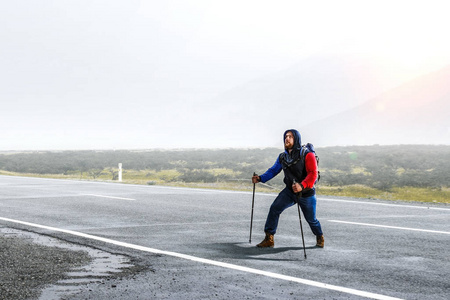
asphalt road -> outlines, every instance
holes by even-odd
[[[276,195],[256,193],[252,241],[249,245],[249,231],[252,194],[247,192],[235,192],[91,182],[0,176],[0,226],[30,231],[116,254],[134,258],[136,262],[148,266],[112,285],[93,283],[82,286],[78,292],[66,297],[72,299],[286,299],[391,299],[450,299],[450,205],[335,198],[318,196],[317,216],[322,225],[325,238],[325,249],[315,248],[315,238],[303,219],[307,257],[304,258],[297,210],[294,206],[282,214],[273,249],[259,249],[254,246],[264,238],[263,227],[268,208]]]

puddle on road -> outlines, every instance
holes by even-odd
[[[56,284],[46,287],[41,293],[39,300],[57,300],[77,293],[86,287],[87,284],[94,283],[102,283],[113,275],[122,272],[124,268],[130,268],[134,266],[128,257],[109,253],[101,250],[62,241],[58,239],[38,234],[32,232],[24,231],[8,228],[0,228],[0,231],[6,235],[14,237],[29,238],[35,243],[41,245],[51,247],[55,247],[73,251],[83,251],[88,253],[92,260],[91,263],[82,267],[75,267],[69,272],[65,274],[65,278],[60,280]]]

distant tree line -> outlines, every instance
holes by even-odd
[[[87,172],[94,178],[99,175],[102,170],[109,169],[113,177],[117,178],[117,166],[119,162],[123,163],[123,169],[144,170],[177,170],[181,175],[175,180],[187,182],[209,182],[244,179],[250,178],[253,172],[262,173],[274,163],[282,149],[272,148],[264,149],[175,150],[165,151],[161,150],[133,151],[126,150],[116,151],[64,151],[56,152],[52,151],[19,153],[9,152],[0,154],[0,170],[23,173],[48,174],[67,174],[77,172],[83,173]],[[360,184],[381,189],[388,189],[395,186],[433,187],[431,188],[449,187],[450,179],[450,146],[410,145],[401,145],[397,146],[369,146],[329,147],[315,149],[320,159],[319,166],[321,174],[320,184],[331,186],[342,186],[354,184]],[[222,168],[232,170],[229,174],[215,174],[209,170]],[[270,182],[275,185],[282,186],[282,175]]]
[[[437,188],[450,186],[450,146],[410,145],[400,145],[396,146],[332,147],[319,149],[323,154],[324,158],[322,166],[325,168],[324,172],[324,182],[328,185],[335,186],[352,184],[362,184],[381,189],[388,189],[393,186],[399,186],[430,187]]]

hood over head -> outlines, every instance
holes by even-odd
[[[283,145],[287,133],[290,132],[293,134],[294,138],[294,143],[293,150],[300,150],[301,148],[301,136],[299,132],[295,129],[289,129],[285,131],[283,135]]]
[[[299,132],[297,130],[293,129],[288,129],[290,130],[286,130],[283,136],[283,143],[284,145],[284,140],[286,136],[287,132],[291,131],[294,137],[294,145],[292,150],[290,153],[286,148],[284,153],[282,153],[283,159],[289,164],[290,164],[298,159],[301,152],[301,136]]]

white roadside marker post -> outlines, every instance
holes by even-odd
[[[122,163],[119,163],[118,166],[119,170],[118,171],[118,181],[121,182],[122,182]]]

